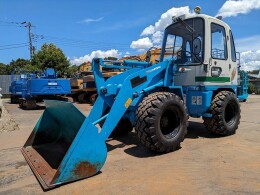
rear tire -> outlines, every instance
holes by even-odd
[[[32,110],[37,108],[36,100],[34,99],[20,99],[20,103],[19,104],[20,108],[22,108],[26,110]]]
[[[235,134],[236,131],[240,122],[241,115],[239,114],[241,113],[239,101],[237,99],[234,93],[227,91],[222,91],[217,94],[212,101],[211,104],[209,111],[213,116],[210,118],[203,117],[205,127],[212,133],[214,134],[226,136],[230,135]]]
[[[15,96],[11,96],[10,101],[11,99],[11,104],[15,104],[19,103],[19,97]]]
[[[78,102],[81,103],[87,103],[87,97],[85,96],[88,96],[84,93],[80,94],[79,93],[77,100],[78,98]]]
[[[184,103],[180,98],[180,97],[172,93],[166,92],[156,92],[149,95],[142,100],[138,107],[136,115],[136,122],[135,129],[137,133],[139,139],[142,144],[148,148],[154,151],[165,153],[173,151],[179,148],[182,141],[187,133],[187,123],[188,117],[186,109]]]

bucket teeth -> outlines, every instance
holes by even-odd
[[[27,162],[30,166],[32,170],[44,189],[50,189],[52,185],[51,184],[56,172],[56,170],[51,167],[33,147],[29,146],[27,147],[23,147],[21,150],[21,151],[25,158]]]

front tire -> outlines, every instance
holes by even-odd
[[[179,148],[182,141],[187,133],[187,121],[188,117],[185,105],[178,95],[168,92],[155,92],[145,97],[139,105],[137,111],[136,123],[135,128],[139,139],[142,144],[148,148],[154,151],[165,153],[173,151]]]
[[[227,91],[222,91],[217,94],[212,101],[210,107],[209,112],[213,115],[212,118],[207,118],[205,117],[203,118],[205,127],[212,133],[215,134],[225,136],[235,134],[236,131],[240,122],[241,114],[240,105],[234,93]]]

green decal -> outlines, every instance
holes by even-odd
[[[230,77],[195,77],[195,81],[198,82],[230,82]]]

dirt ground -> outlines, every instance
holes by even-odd
[[[201,119],[190,119],[189,132],[179,150],[168,154],[160,155],[151,152],[144,147],[140,145],[134,132],[127,136],[117,139],[111,139],[107,141],[108,157],[106,162],[100,173],[96,176],[61,186],[50,191],[44,192],[21,154],[20,149],[25,142],[44,109],[28,111],[19,109],[18,105],[10,104],[8,100],[4,100],[4,106],[19,126],[19,130],[4,132],[0,132],[0,194],[110,194],[260,194],[260,96],[250,96],[247,102],[241,103],[242,115],[240,126],[235,135],[227,137],[214,137],[205,130]],[[86,115],[92,107],[87,104],[76,104]]]
[[[16,123],[14,119],[5,108],[5,107],[2,106],[2,99],[0,99],[0,110],[1,108],[0,113],[1,111],[0,116],[0,132],[9,131],[19,130],[19,127],[17,123]]]

